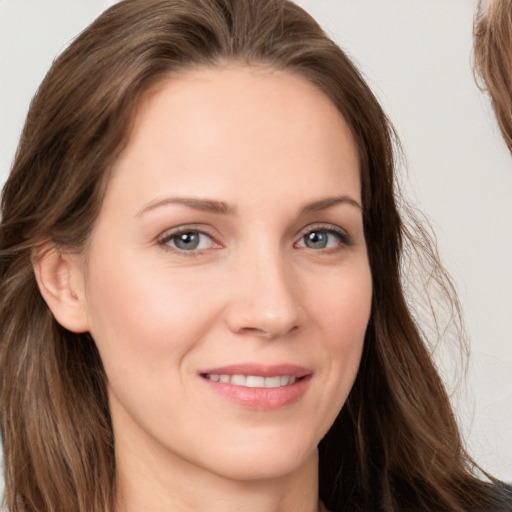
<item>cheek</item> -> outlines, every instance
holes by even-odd
[[[317,323],[322,329],[321,338],[326,359],[325,365],[328,369],[328,375],[325,387],[325,410],[329,411],[326,415],[327,419],[323,429],[328,429],[343,406],[355,380],[360,363],[366,330],[370,316],[372,299],[372,284],[371,273],[368,265],[363,262],[355,267],[348,269],[326,283],[322,294],[318,295],[315,307]]]
[[[212,296],[190,279],[175,272],[162,272],[161,267],[154,266],[133,257],[113,261],[103,258],[96,264],[92,261],[89,278],[88,309],[90,332],[95,340],[103,360],[107,374],[141,374],[144,370],[153,375],[166,371],[190,351],[215,320],[216,312]]]
[[[176,411],[187,411],[184,398],[189,395],[194,355],[199,352],[208,332],[218,316],[217,305],[212,294],[206,291],[200,281],[183,273],[162,271],[162,266],[139,262],[134,257],[125,261],[119,258],[110,263],[102,259],[101,264],[91,268],[89,306],[91,334],[98,348],[109,384],[110,404],[113,421],[123,424],[137,424],[145,431],[152,431],[157,423],[165,425],[169,432],[175,432],[171,427]]]
[[[337,275],[325,281],[321,291],[314,300],[316,314],[319,322],[326,331],[325,341],[334,349],[345,350],[362,343],[371,312],[372,292],[372,281],[370,269],[367,260],[363,260],[356,265],[341,269]]]

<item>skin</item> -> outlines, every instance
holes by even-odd
[[[312,511],[318,509],[317,446],[344,404],[358,370],[371,301],[371,277],[363,231],[358,154],[350,131],[334,105],[304,78],[272,69],[234,66],[189,70],[164,82],[141,104],[130,141],[117,163],[84,259],[69,255],[51,268],[68,276],[59,286],[68,289],[74,310],[52,307],[59,321],[72,330],[89,330],[99,349],[106,370],[116,447],[119,511]],[[311,374],[305,392],[291,404],[271,410],[259,410],[236,403],[213,391],[200,373],[204,369],[249,362],[263,365],[288,363],[307,368]],[[198,249],[179,249],[175,230],[201,234]],[[309,233],[326,240],[325,247],[308,246],[304,236]],[[44,281],[45,269],[38,273],[40,283]]]

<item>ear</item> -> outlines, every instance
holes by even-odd
[[[70,331],[78,333],[89,331],[84,290],[84,279],[82,266],[79,255],[68,253],[63,253],[54,247],[41,247],[33,257],[33,266],[36,279],[40,292],[58,323]]]

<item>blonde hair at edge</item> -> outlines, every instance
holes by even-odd
[[[477,82],[489,95],[502,135],[509,150],[512,154],[512,2],[508,0],[484,0],[480,2],[474,24],[474,66]]]
[[[55,60],[31,104],[12,169],[2,194],[0,237],[0,403],[7,510],[14,512],[109,512],[116,508],[116,451],[107,393],[107,377],[94,340],[88,332],[70,332],[56,321],[39,292],[32,263],[44,246],[60,253],[84,254],[102,204],[111,170],[126,145],[141,101],[171,74],[188,69],[238,63],[289,72],[308,81],[333,103],[349,128],[359,156],[363,226],[372,282],[371,310],[358,373],[346,402],[318,447],[319,497],[330,511],[435,511],[495,510],[497,484],[491,477],[481,481],[482,474],[465,450],[445,388],[431,357],[431,348],[412,315],[402,286],[404,250],[423,254],[431,280],[437,282],[457,314],[457,301],[427,235],[420,230],[415,233],[402,219],[397,204],[395,170],[398,141],[385,113],[352,62],[305,11],[287,0],[125,0],[108,9]]]

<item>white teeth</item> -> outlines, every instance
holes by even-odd
[[[250,387],[265,387],[265,378],[261,376],[247,376],[246,379],[245,386]],[[234,383],[232,379],[232,383],[236,384]]]
[[[246,377],[242,375],[233,375],[231,378],[231,384],[237,385],[240,386],[246,386]]]
[[[266,377],[264,380],[264,386],[267,388],[271,388],[280,387],[281,383],[281,377],[277,376],[275,377]]]
[[[256,376],[251,375],[247,376],[238,374],[234,375],[218,374],[205,374],[204,376],[209,380],[216,382],[227,383],[239,386],[254,388],[274,388],[281,387],[293,384],[296,382],[297,378],[293,376],[286,376],[288,375],[270,377]]]

